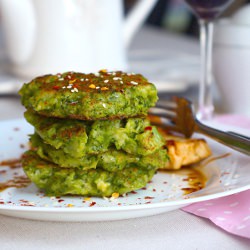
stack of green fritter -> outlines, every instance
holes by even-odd
[[[32,149],[26,152],[23,157],[23,168],[29,178],[40,188],[44,189],[48,195],[59,195],[70,194],[96,196],[110,196],[114,193],[123,194],[144,187],[151,179],[158,168],[165,164],[168,159],[163,139],[155,127],[151,126],[146,117],[149,108],[155,105],[157,94],[155,87],[142,76],[137,74],[129,74],[121,72],[111,72],[101,71],[96,74],[88,74],[69,72],[63,74],[49,75],[39,77],[24,85],[19,92],[22,98],[22,102],[27,109],[25,116],[26,120],[34,126],[35,132],[30,138]]]

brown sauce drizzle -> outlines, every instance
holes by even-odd
[[[20,168],[21,166],[21,159],[11,159],[9,160],[5,160],[0,162],[0,166],[7,166],[11,168]]]
[[[5,190],[5,189],[13,187],[18,188],[23,188],[28,186],[31,182],[26,176],[15,176],[14,178],[3,183],[0,183],[0,192]]]
[[[13,187],[18,188],[23,188],[28,186],[31,182],[25,175],[21,176],[14,176],[13,179],[7,181],[3,183],[0,183],[0,192],[5,190],[5,189]],[[5,160],[1,162],[0,161],[0,166],[6,166],[12,169],[19,168],[21,168],[21,159],[12,159],[8,160]],[[3,171],[2,173],[4,173]]]
[[[192,167],[188,166],[190,167],[183,167],[182,169],[176,170],[161,170],[162,173],[175,174],[181,176],[183,176],[183,179],[181,179],[185,182],[186,180],[187,184],[186,187],[181,188],[185,195],[198,191],[203,188],[205,187],[207,179],[205,175],[202,171],[202,169],[200,165],[198,170],[197,167]]]
[[[189,169],[190,173],[188,173],[186,178],[183,179],[183,181],[187,181],[189,186],[181,189],[183,190],[185,195],[198,191],[203,188],[205,187],[206,183],[207,180],[205,175],[200,171],[196,169],[192,168]]]
[[[205,187],[207,179],[205,175],[202,171],[202,167],[203,168],[208,164],[219,159],[225,158],[231,155],[230,153],[227,153],[222,155],[210,157],[206,159],[199,163],[193,165],[195,166],[187,168],[186,167],[187,174],[187,178],[183,179],[183,181],[187,181],[189,185],[189,187],[183,188],[181,189],[183,190],[185,195],[198,191],[203,188]],[[184,167],[183,170],[185,169]]]

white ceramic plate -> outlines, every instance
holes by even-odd
[[[249,180],[250,178],[250,164],[249,157],[233,151],[212,141],[208,140],[215,156],[231,152],[230,156],[213,162],[207,165],[202,167],[202,171],[206,176],[208,180],[205,188],[201,190],[188,195],[184,195],[183,188],[189,187],[186,176],[190,175],[190,171],[185,170],[178,172],[160,172],[156,174],[151,183],[148,184],[146,188],[116,199],[92,198],[89,200],[83,197],[47,197],[32,184],[25,188],[10,188],[6,189],[0,193],[0,213],[6,215],[23,218],[39,220],[64,221],[94,221],[117,220],[133,218],[153,215],[173,210],[195,202],[207,200],[233,194],[250,188]],[[26,150],[28,139],[27,135],[33,132],[33,128],[23,120],[13,120],[0,122],[0,131],[1,135],[0,146],[0,161],[8,159],[19,158],[23,151]],[[5,182],[17,176],[23,175],[22,168],[12,168],[0,166],[0,183]],[[239,132],[249,134],[249,130],[243,130]],[[191,174],[195,172],[195,170],[191,170]]]

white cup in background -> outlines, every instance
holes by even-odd
[[[138,0],[136,4],[125,20],[123,16],[123,9],[122,0],[11,0],[0,0],[1,6],[0,6],[5,42],[8,56],[11,62],[11,70],[17,75],[25,77],[34,77],[38,75],[68,71],[95,72],[103,68],[110,70],[125,70],[127,66],[126,63],[126,48],[135,32],[143,22],[150,12],[157,0]]]
[[[229,113],[242,114],[250,117],[250,5],[246,5],[241,9],[230,19],[223,19],[216,24],[214,38],[214,51],[213,60],[215,80],[219,89],[222,107],[219,108],[224,112]]]

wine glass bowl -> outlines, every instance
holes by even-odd
[[[234,0],[185,0],[188,4],[193,10],[196,15],[200,18],[208,20],[213,20],[219,16]]]
[[[213,75],[212,72],[212,52],[213,34],[214,20],[235,0],[184,0],[191,8],[197,17],[199,21],[200,29],[200,37],[201,59],[201,68],[199,90],[199,96],[197,116],[198,119],[205,120],[212,118],[214,110],[213,100],[211,91]]]

